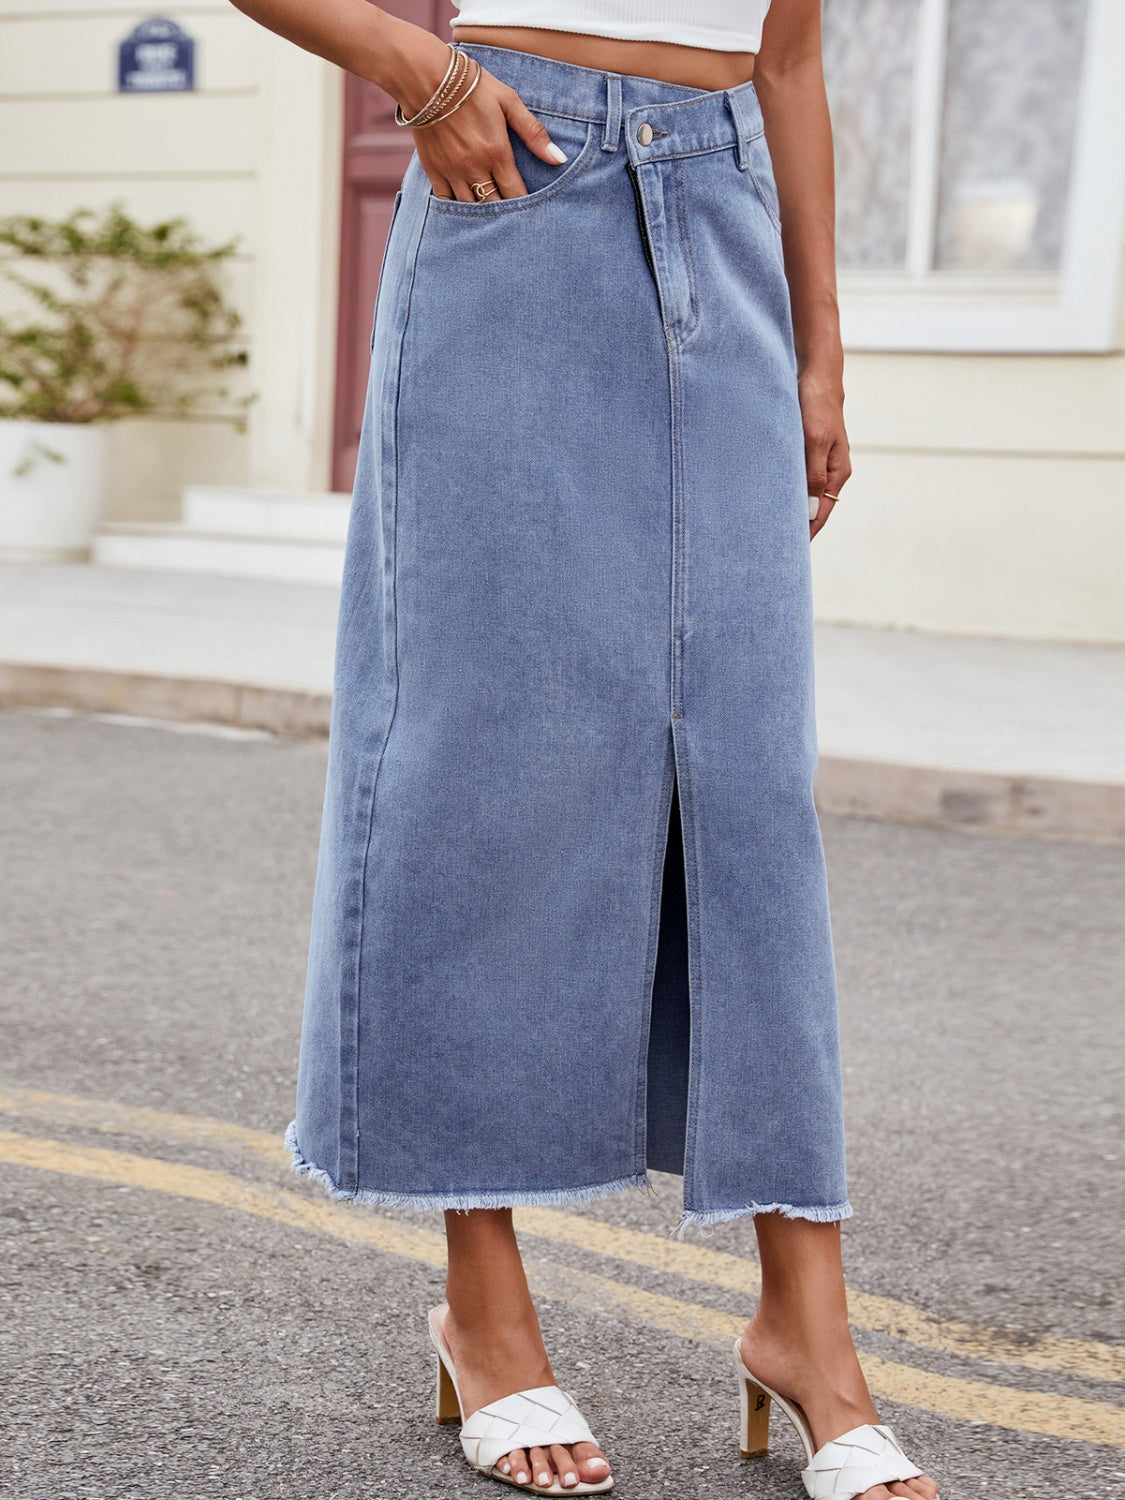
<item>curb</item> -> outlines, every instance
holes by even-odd
[[[1125,842],[1125,784],[1109,784],[1001,773],[990,773],[839,758],[825,755],[820,760],[815,787],[817,807],[826,813],[940,827],[965,832],[998,833],[1115,844]]]
[[[982,832],[1125,844],[1125,784],[1109,784],[1001,773],[988,773],[845,758],[824,754],[820,759],[815,788],[818,809],[829,814],[932,826],[966,832]],[[108,670],[0,662],[0,707],[61,708],[90,713],[113,713],[179,722],[210,722],[297,738],[326,737],[330,726],[330,694],[202,679],[176,678]]]
[[[16,663],[0,663],[0,707],[63,708],[92,713],[114,713],[179,722],[210,722],[241,728],[263,730],[294,738],[328,736],[332,698],[328,694],[203,679],[168,677],[93,668],[73,668]]]

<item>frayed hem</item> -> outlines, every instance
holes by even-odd
[[[787,1218],[808,1220],[814,1222],[837,1222],[850,1218],[854,1213],[849,1201],[840,1204],[824,1206],[797,1206],[779,1203],[765,1204],[752,1204],[742,1208],[701,1211],[685,1211],[681,1214],[679,1227],[675,1237],[682,1240],[689,1227],[696,1226],[704,1229],[722,1223],[730,1222],[749,1216],[770,1213],[778,1213]]]
[[[328,1172],[307,1159],[298,1145],[295,1120],[286,1129],[285,1145],[289,1152],[292,1169],[297,1175],[306,1175],[321,1186],[334,1199],[363,1205],[421,1212],[434,1211],[467,1211],[513,1207],[559,1207],[584,1203],[634,1188],[659,1196],[646,1171],[617,1179],[582,1187],[552,1190],[518,1190],[477,1193],[413,1194],[388,1192],[365,1188],[349,1189],[340,1187]]]

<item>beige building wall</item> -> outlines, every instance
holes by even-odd
[[[252,356],[247,381],[257,396],[245,437],[220,424],[122,423],[114,431],[111,515],[119,519],[176,517],[181,488],[188,481],[321,491],[329,482],[333,391],[343,75],[255,25],[228,3],[183,0],[169,10],[100,0],[0,0],[0,211],[56,214],[121,198],[130,212],[148,220],[183,213],[207,238],[242,242],[230,279]],[[1122,323],[1111,354],[1014,355],[848,352],[845,403],[855,471],[839,510],[813,547],[818,616],[821,620],[954,633],[1125,643],[1125,594],[1119,577],[1125,548],[1125,328]],[[116,95],[116,47],[139,18],[167,13],[196,39],[197,92],[143,98]]]
[[[910,354],[849,351],[846,356],[845,405],[854,471],[837,511],[813,546],[818,617],[826,621],[956,633],[1125,644],[1125,320],[1119,315],[1116,348],[1107,354]]]
[[[38,213],[54,216],[120,199],[128,212],[147,223],[182,214],[212,243],[238,238],[240,254],[230,265],[230,294],[242,314],[251,359],[243,387],[256,395],[247,435],[221,423],[129,421],[113,427],[110,514],[113,519],[174,519],[185,482],[323,489],[328,483],[333,387],[342,79],[338,71],[269,34],[223,0],[180,0],[170,8],[95,0],[0,0],[0,213]],[[196,41],[196,92],[121,96],[116,93],[117,47],[140,19],[158,13],[177,21]]]

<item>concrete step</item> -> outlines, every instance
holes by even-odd
[[[351,499],[348,494],[287,492],[200,485],[184,487],[182,520],[185,527],[202,533],[283,539],[293,541],[333,542],[343,545],[346,535]]]
[[[351,499],[347,494],[257,490],[190,484],[183,492],[183,520],[175,524],[137,523],[107,523],[98,529],[91,560],[100,565],[325,584],[340,583]]]
[[[281,580],[300,583],[339,585],[343,573],[344,541],[256,533],[242,534],[227,530],[207,531],[184,524],[105,523],[94,538],[92,561],[98,565],[122,568]]]

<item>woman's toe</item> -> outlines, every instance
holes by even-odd
[[[909,1480],[892,1482],[889,1486],[877,1485],[864,1492],[857,1500],[936,1500],[938,1493],[938,1485],[927,1476],[918,1476]]]
[[[515,1482],[521,1484],[527,1484],[531,1482],[531,1475],[528,1454],[523,1450],[513,1450],[499,1461],[498,1466],[502,1472],[508,1473]],[[509,1465],[508,1469],[503,1468],[505,1464]]]
[[[560,1485],[567,1488],[575,1486],[578,1482],[578,1476],[577,1465],[570,1448],[562,1445],[552,1445],[549,1451],[551,1463]]]
[[[554,1482],[555,1476],[553,1465],[548,1450],[534,1446],[528,1453],[532,1482],[541,1486],[549,1486]]]
[[[604,1453],[596,1445],[588,1443],[574,1444],[573,1452],[579,1477],[584,1483],[599,1483],[605,1480],[610,1472],[610,1465]]]

